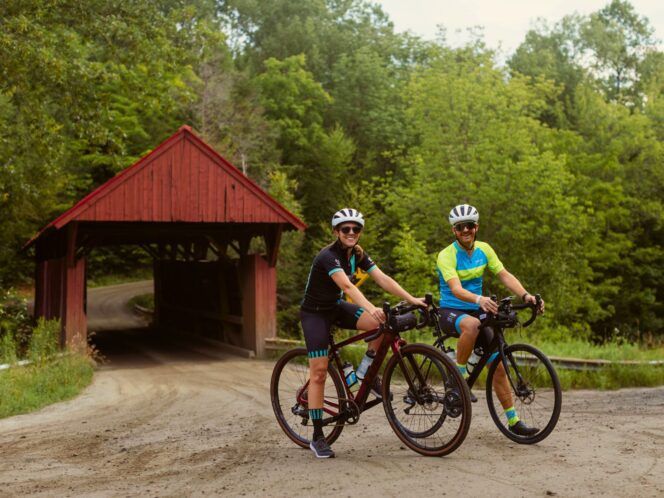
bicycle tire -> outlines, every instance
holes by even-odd
[[[393,355],[386,365],[383,377],[383,405],[389,423],[399,439],[413,451],[426,456],[443,456],[451,453],[462,444],[469,430],[472,414],[469,389],[453,361],[432,346],[422,344],[410,344],[401,348],[402,363],[397,355]],[[405,379],[406,375],[412,378],[418,378],[416,368],[425,382],[414,381],[417,395],[413,394],[410,386]],[[453,428],[447,431],[448,425]],[[408,371],[404,375],[404,368]],[[422,422],[429,425],[422,426]]]
[[[493,388],[493,378],[499,364],[499,356],[490,366],[487,377],[486,394],[489,411],[495,424],[506,437],[519,444],[534,444],[543,440],[553,431],[559,418],[562,404],[562,392],[559,379],[552,364],[545,354],[534,347],[526,344],[515,344],[509,346],[504,350],[508,367],[508,374],[512,380],[510,388],[513,398],[515,408],[520,419],[532,427],[543,427],[539,432],[531,436],[520,436],[512,433],[509,429],[503,408]],[[514,368],[515,362],[524,384],[519,385]]]
[[[297,348],[287,352],[279,358],[273,370],[270,386],[270,391],[272,407],[278,423],[281,428],[294,443],[304,448],[308,448],[313,432],[313,427],[308,418],[308,405],[298,402],[298,391],[305,386],[309,376],[308,356],[306,348]],[[324,409],[331,411],[343,410],[346,395],[343,382],[333,364],[329,362],[325,388]],[[343,421],[339,420],[335,425],[323,426],[326,442],[331,445],[337,440],[343,429]],[[325,413],[324,418],[332,414]]]

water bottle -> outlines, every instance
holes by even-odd
[[[365,353],[365,354],[359,366],[358,367],[356,375],[359,380],[363,380],[365,376],[367,371],[371,365],[375,357],[375,352],[370,350]]]
[[[449,358],[456,363],[456,352],[454,349],[450,348],[446,353]]]
[[[467,365],[466,366],[468,374],[470,374],[474,369],[477,365],[481,357],[476,354],[474,350],[473,350],[470,356],[467,361]]]
[[[343,371],[348,387],[351,387],[357,383],[357,377],[352,364],[346,361],[343,365]]]

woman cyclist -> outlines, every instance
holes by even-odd
[[[329,334],[333,325],[348,329],[373,330],[386,320],[383,310],[371,304],[350,279],[357,267],[366,271],[382,289],[415,305],[427,306],[424,300],[413,297],[389,276],[382,272],[358,244],[365,222],[362,214],[356,210],[345,208],[335,213],[332,219],[332,227],[336,240],[322,249],[314,259],[310,272],[300,313],[309,360],[308,408],[314,431],[310,447],[318,459],[334,457],[334,453],[325,440],[322,428],[324,389],[328,365]],[[370,359],[380,344],[382,336],[369,343],[367,355]],[[378,378],[372,387],[372,394],[379,396],[382,390]],[[342,300],[344,293],[350,297],[353,304]]]

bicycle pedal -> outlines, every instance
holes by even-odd
[[[408,407],[404,409],[404,413],[408,415],[410,414],[410,410],[415,406],[416,402],[413,398],[410,397],[410,395],[407,395],[403,397],[403,402],[408,405],[410,405]]]

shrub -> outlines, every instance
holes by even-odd
[[[36,326],[33,330],[28,349],[28,358],[35,362],[41,362],[55,355],[59,351],[60,325],[59,320],[47,320],[40,318]]]
[[[13,332],[9,331],[5,331],[0,337],[0,363],[15,363],[17,359],[17,347],[16,342],[14,339]]]

